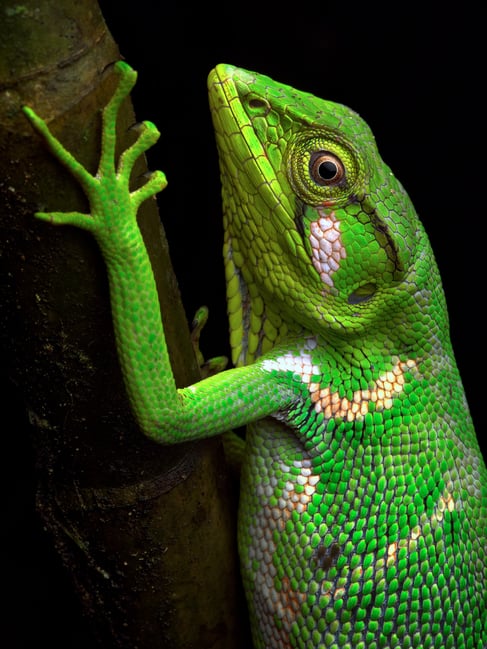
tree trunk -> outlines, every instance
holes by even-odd
[[[94,638],[103,648],[228,649],[239,647],[238,597],[233,493],[218,440],[162,448],[142,436],[129,410],[115,349],[105,268],[95,241],[86,233],[70,227],[58,228],[34,220],[35,210],[86,210],[87,202],[67,172],[49,155],[19,109],[26,103],[47,120],[55,135],[93,172],[99,152],[100,112],[114,89],[116,76],[108,66],[121,57],[95,2],[30,0],[3,12],[0,28],[0,112],[1,116],[0,257],[2,280],[0,288],[0,337],[4,378],[19,404],[15,422],[2,425],[5,440],[29,434],[34,455],[37,510],[64,567],[69,573]],[[155,272],[177,383],[184,386],[199,378],[185,319],[154,200],[141,207],[140,222]],[[128,100],[119,121],[121,146],[126,147],[131,137],[127,129],[135,120]],[[23,456],[8,455],[10,477],[22,470]],[[134,177],[145,172],[143,159]]]

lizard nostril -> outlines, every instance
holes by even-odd
[[[247,99],[247,107],[251,110],[254,115],[265,116],[270,112],[271,108],[269,103],[266,99],[256,96],[252,96]]]

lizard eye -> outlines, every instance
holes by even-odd
[[[337,156],[325,151],[319,151],[311,154],[310,165],[310,173],[313,180],[318,184],[324,186],[337,185],[345,178],[345,169],[343,164]]]
[[[318,205],[332,201],[334,206],[347,201],[349,196],[354,194],[362,176],[362,165],[361,158],[351,145],[325,132],[307,130],[297,135],[286,151],[287,159],[287,172],[292,189],[303,202],[310,205]]]

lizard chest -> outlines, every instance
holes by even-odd
[[[473,633],[482,609],[480,588],[476,582],[481,550],[472,533],[468,513],[459,509],[454,480],[447,482],[433,509],[416,516],[414,512],[412,489],[407,487],[407,480],[377,479],[388,462],[376,449],[358,448],[346,458],[337,451],[328,463],[320,458],[321,475],[315,469],[317,462],[304,448],[293,432],[283,422],[267,419],[251,427],[248,434],[249,449],[243,470],[239,522],[239,548],[243,579],[250,611],[256,649],[288,649],[293,647],[346,649],[375,647],[438,646],[470,646],[457,641]],[[458,618],[452,610],[467,611]]]

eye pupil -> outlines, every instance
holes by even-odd
[[[343,163],[337,156],[332,153],[324,151],[318,151],[312,154],[310,161],[310,172],[313,179],[317,184],[324,186],[338,185],[345,179],[345,169]]]
[[[318,173],[321,178],[326,181],[331,181],[337,176],[338,172],[338,166],[333,162],[328,160],[320,163],[318,169]]]

